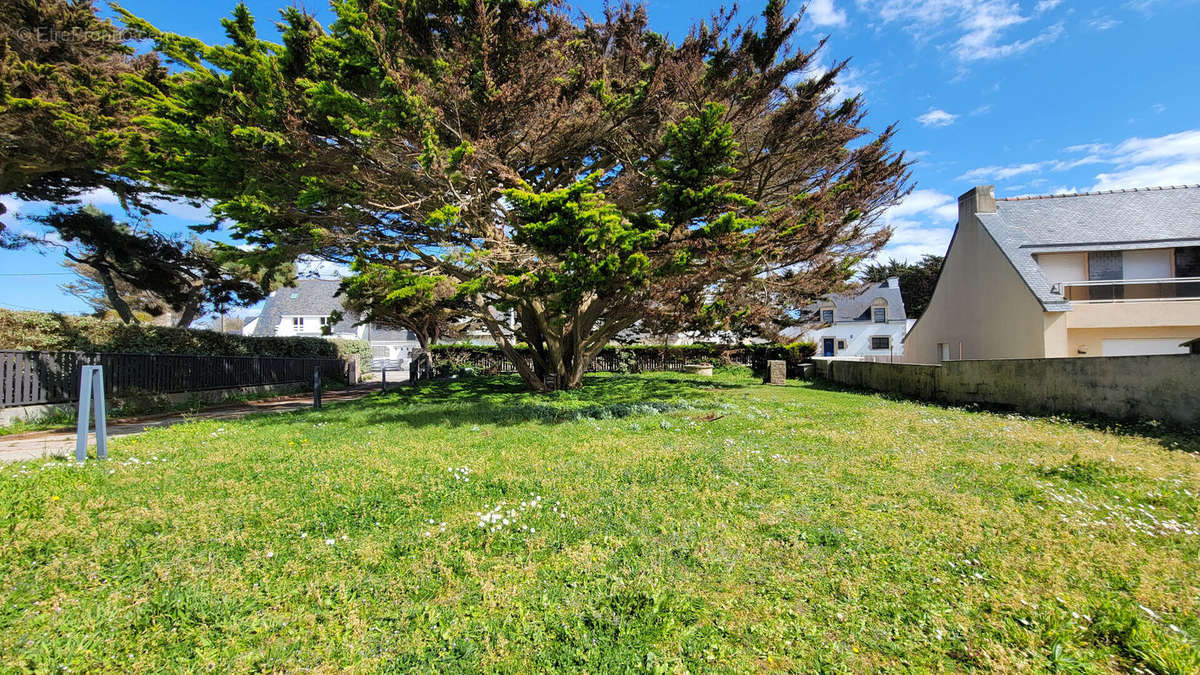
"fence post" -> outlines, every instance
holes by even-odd
[[[97,458],[101,460],[107,459],[107,438],[105,396],[102,366],[86,365],[82,367],[79,392],[77,425],[76,460],[80,462],[86,462],[87,441],[89,425],[89,418],[94,406],[96,421]]]
[[[320,365],[314,367],[314,382],[313,405],[313,409],[316,410],[321,408],[321,378]]]
[[[386,379],[387,369],[385,365],[382,370],[381,389],[381,393],[386,393],[387,381]]]

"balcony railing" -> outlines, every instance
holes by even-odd
[[[1180,277],[1178,278],[1146,279],[1134,279],[1064,282],[1061,286],[1065,299],[1072,302],[1125,302],[1148,301],[1200,300],[1200,277]]]

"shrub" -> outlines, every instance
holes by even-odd
[[[341,353],[337,344],[330,340],[312,337],[254,337],[219,333],[214,331],[167,327],[142,324],[124,324],[120,322],[89,317],[27,311],[0,310],[0,349],[21,350],[100,352],[117,353],[148,353],[231,356],[315,357],[338,358]]]
[[[336,346],[339,356],[345,359],[356,358],[359,365],[359,373],[367,373],[371,371],[373,357],[373,353],[370,345],[367,341],[354,339],[333,339],[329,341]]]
[[[614,345],[606,347],[597,357],[595,365],[600,370],[622,373],[628,373],[662,369],[664,363],[711,363],[717,367],[750,365],[756,373],[765,373],[767,360],[782,359],[789,363],[789,377],[799,376],[799,364],[810,359],[816,350],[816,345],[810,342],[788,344],[736,345],[696,344],[692,345]],[[508,360],[497,346],[461,344],[434,344],[431,348],[436,363],[455,366],[472,365],[482,374],[498,373]],[[528,354],[528,346],[518,344],[516,348],[519,353]]]

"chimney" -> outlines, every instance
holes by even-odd
[[[899,288],[900,284],[900,280],[898,276],[892,276],[887,278],[886,286],[889,288]]]
[[[993,213],[997,211],[993,184],[975,187],[958,197],[959,219],[960,223],[978,213]]]

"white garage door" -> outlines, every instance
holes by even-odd
[[[1103,356],[1145,355],[1187,353],[1189,348],[1180,347],[1180,343],[1186,340],[1182,338],[1167,338],[1163,339],[1107,339],[1102,341]]]

